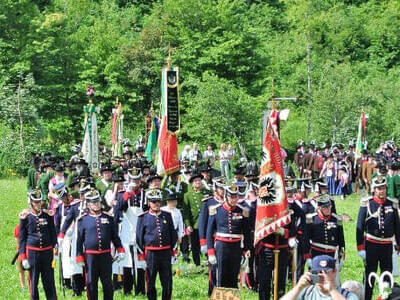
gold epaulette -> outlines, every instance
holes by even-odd
[[[237,206],[242,209],[243,213],[244,218],[245,217],[249,217],[250,213],[249,209],[245,207],[238,204]]]
[[[209,209],[209,215],[211,216],[216,214],[217,212],[217,208],[221,206],[221,204],[217,204],[217,205],[210,206]]]
[[[25,209],[19,214],[19,218],[21,219],[24,219],[29,215],[29,211]]]
[[[333,215],[337,220],[337,224],[341,226],[342,226],[342,217],[337,215],[338,214],[332,213],[332,217]]]
[[[366,207],[368,204],[369,200],[373,199],[371,198],[373,197],[368,197],[364,198],[361,198],[360,201],[360,207]]]
[[[313,221],[314,216],[318,215],[316,214],[318,213],[308,213],[306,216],[306,224],[310,224],[314,222]]]

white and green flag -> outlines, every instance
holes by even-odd
[[[97,125],[96,114],[100,110],[90,101],[88,106],[84,106],[85,119],[84,126],[84,137],[82,145],[82,149],[83,157],[88,164],[91,171],[99,169],[99,157],[98,152],[99,146]]]
[[[367,117],[364,112],[362,109],[359,122],[357,139],[355,153],[355,158],[354,162],[356,166],[357,159],[361,157],[362,155],[362,151],[363,151],[365,147],[366,131],[366,123]]]

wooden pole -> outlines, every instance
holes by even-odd
[[[273,299],[276,300],[278,300],[278,286],[279,262],[279,254],[280,250],[273,250],[274,254],[274,295]]]
[[[292,251],[292,287],[293,289],[297,282],[296,269],[297,271],[297,248],[294,248]]]

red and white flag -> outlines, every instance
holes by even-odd
[[[160,175],[167,175],[179,170],[180,166],[179,164],[178,149],[178,144],[177,135],[169,131],[167,127],[168,120],[167,111],[167,90],[168,82],[167,73],[168,69],[166,67],[162,69],[161,88],[161,123],[160,130],[158,138],[158,150],[157,173]]]
[[[279,137],[279,111],[273,109],[268,119],[267,124],[265,139],[263,146],[263,157],[260,172],[260,182],[259,196],[257,201],[257,205],[254,243],[255,245],[265,237],[289,223],[291,219],[288,209],[288,205],[285,187],[282,152]]]

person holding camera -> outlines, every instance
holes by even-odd
[[[356,295],[336,285],[336,274],[337,272],[335,259],[328,255],[320,255],[313,258],[311,272],[307,272],[303,274],[295,287],[280,299],[283,300],[309,300],[313,299],[336,300],[357,300],[358,298]]]

